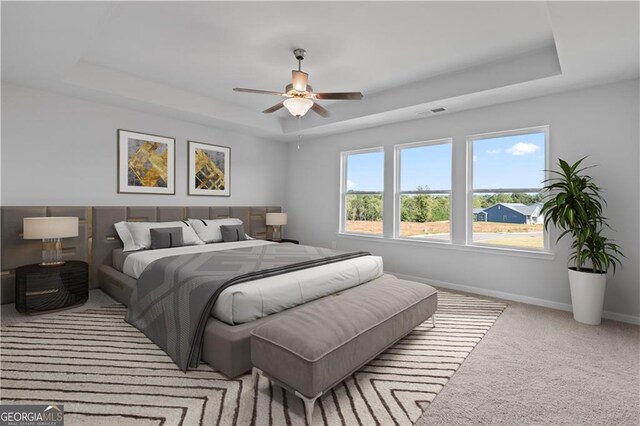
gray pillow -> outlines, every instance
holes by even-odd
[[[170,228],[154,228],[150,229],[151,243],[151,249],[156,249],[178,247],[184,246],[183,235],[183,227],[172,227]]]
[[[220,228],[223,240],[225,242],[242,241],[247,239],[245,233],[243,223],[238,225],[221,225]]]

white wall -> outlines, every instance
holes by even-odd
[[[453,241],[463,245],[465,238],[465,149],[466,135],[550,124],[550,159],[553,164],[558,157],[571,161],[590,154],[590,163],[600,165],[591,173],[605,190],[605,196],[609,204],[606,213],[617,232],[610,233],[619,243],[628,257],[622,270],[609,280],[606,296],[605,309],[609,317],[636,322],[640,321],[639,216],[639,82],[635,80],[489,107],[325,137],[302,142],[299,150],[294,143],[288,148],[289,165],[286,210],[289,214],[288,236],[300,239],[304,244],[366,250],[383,256],[386,270],[446,286],[569,310],[570,298],[566,268],[567,264],[568,242],[564,242],[558,247],[552,242],[555,259],[545,259],[510,256],[479,251],[457,250],[430,245],[410,244],[371,238],[352,238],[336,235],[338,228],[340,161],[339,156],[341,151],[377,146],[385,146],[385,211],[390,212],[393,205],[393,144],[453,137],[454,175],[453,198]],[[384,230],[391,230],[390,214]],[[554,242],[557,232],[551,232],[551,237]]]
[[[285,197],[284,189],[286,150],[285,144],[150,114],[105,105],[29,88],[2,84],[2,139],[1,150],[2,190],[1,199],[2,205],[28,206],[33,205],[95,206],[106,205],[165,205],[169,206],[204,205],[216,206],[235,205],[282,205]],[[117,194],[117,132],[119,128],[168,136],[176,138],[176,195]],[[231,147],[231,197],[187,196],[187,139]]]
[[[461,244],[465,237],[465,137],[470,134],[550,124],[550,157],[574,160],[588,153],[597,167],[592,174],[606,190],[610,223],[618,230],[611,235],[618,240],[628,257],[622,270],[609,280],[605,307],[611,317],[637,322],[640,315],[640,219],[639,131],[638,80],[512,103],[304,141],[296,149],[296,144],[286,145],[280,143],[172,119],[7,84],[2,84],[1,204],[6,205],[285,205],[291,223],[285,228],[286,235],[308,244],[349,249],[364,249],[383,256],[387,270],[480,293],[491,294],[567,309],[570,302],[566,269],[567,243],[552,248],[557,254],[553,260],[536,259],[440,248],[430,245],[408,245],[387,240],[353,239],[337,236],[339,200],[339,153],[344,150],[384,145],[386,153],[386,168],[392,169],[393,144],[446,137],[454,137],[453,240]],[[117,194],[116,132],[120,128],[176,137],[176,195]],[[232,197],[186,196],[186,143],[188,139],[232,147]],[[387,173],[385,209],[391,211],[393,185],[392,174]]]

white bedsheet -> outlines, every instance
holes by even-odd
[[[382,258],[377,256],[364,256],[352,259],[234,285],[224,290],[218,298],[212,311],[214,317],[229,324],[238,324],[252,321],[355,286],[372,280],[382,275],[383,271]],[[146,251],[131,254],[126,259],[123,266],[123,272],[137,279],[150,263],[160,258],[180,254],[189,254],[261,245],[274,244],[263,240],[251,240],[236,242],[212,244]]]
[[[382,275],[383,271],[382,258],[377,256],[364,256],[262,279],[234,285],[224,290],[218,298],[212,311],[214,317],[229,324],[239,324],[252,321],[358,285],[372,280]]]

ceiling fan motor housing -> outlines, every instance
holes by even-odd
[[[286,93],[292,96],[297,96],[295,95],[303,96],[306,94],[304,93],[298,93],[298,91],[294,88],[293,84],[288,84],[285,88],[285,93]],[[310,85],[306,85],[306,92],[310,93],[314,91]]]

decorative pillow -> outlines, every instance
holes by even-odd
[[[200,239],[187,220],[183,221],[163,222],[121,222],[113,224],[124,245],[123,252],[133,251],[151,248],[151,240],[150,229],[155,228],[164,228],[181,227],[183,232],[183,246],[205,244]]]
[[[221,225],[220,228],[224,242],[242,241],[247,239],[244,230],[243,224],[238,225]]]
[[[228,218],[224,219],[217,219],[213,220],[203,219],[189,219],[189,222],[201,240],[206,243],[211,243],[222,242],[223,240],[222,234],[220,228],[223,225],[239,225],[243,224],[242,220],[235,218]]]
[[[150,229],[151,245],[151,249],[156,249],[178,247],[183,246],[183,227],[173,227],[171,228],[154,228]]]

